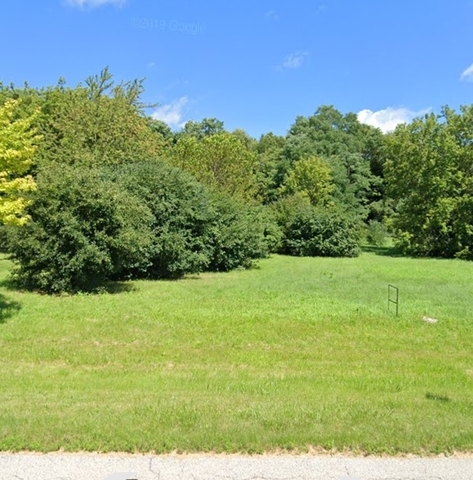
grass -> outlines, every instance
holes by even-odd
[[[176,451],[260,452],[278,449],[308,450],[311,446],[368,453],[434,453],[473,450],[473,263],[451,260],[395,258],[371,250],[354,259],[293,258],[277,256],[261,262],[258,269],[220,274],[205,274],[175,282],[135,282],[119,286],[106,294],[50,297],[15,291],[6,280],[9,261],[0,261],[0,402],[0,450],[169,452]],[[400,287],[399,318],[387,311],[387,283]],[[422,322],[423,315],[439,319],[435,325]]]

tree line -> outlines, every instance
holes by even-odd
[[[380,243],[386,231],[393,235],[397,246],[404,254],[473,258],[472,150],[473,146],[472,107],[462,107],[459,113],[446,107],[439,115],[430,114],[387,134],[359,122],[355,113],[342,114],[332,106],[322,106],[310,117],[297,117],[285,137],[268,133],[255,140],[242,129],[227,132],[222,121],[212,118],[189,122],[178,132],[146,114],[148,105],[142,103],[143,80],[116,83],[106,67],[100,74],[87,78],[84,83],[70,88],[62,78],[55,86],[37,88],[0,85],[0,214],[2,243],[14,262],[14,277],[20,286],[47,292],[75,291],[96,289],[108,281],[135,278],[176,278],[205,270],[222,271],[248,266],[272,252],[294,255],[357,256],[362,239]]]

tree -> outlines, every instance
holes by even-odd
[[[26,223],[29,218],[25,211],[30,202],[25,196],[35,189],[35,183],[32,177],[27,173],[32,164],[32,160],[37,147],[37,143],[40,139],[32,125],[37,117],[37,113],[28,117],[18,119],[14,119],[15,111],[19,101],[9,100],[0,108],[0,223],[21,225]]]
[[[97,76],[89,77],[86,81],[86,86],[68,87],[62,82],[57,86],[41,92],[42,102],[41,114],[38,120],[38,131],[43,135],[44,140],[37,156],[39,166],[55,163],[74,165],[80,164],[89,165],[100,165],[119,164],[135,160],[145,160],[157,157],[163,149],[165,142],[162,136],[153,129],[150,119],[143,114],[140,98],[143,89],[141,80],[117,84],[113,82],[111,74],[105,69]]]
[[[356,256],[359,252],[359,225],[358,220],[335,206],[325,207],[317,207],[310,204],[308,198],[298,193],[293,195],[281,198],[270,206],[281,231],[281,240],[278,251],[284,254],[296,256]]]
[[[254,171],[256,160],[256,154],[247,150],[240,140],[230,133],[225,132],[207,136],[200,141],[192,136],[183,136],[177,143],[173,150],[171,161],[174,165],[194,175],[198,180],[216,190],[225,192],[235,197],[247,200],[253,198],[255,191],[255,182]]]
[[[414,120],[411,124],[400,126],[386,138],[386,157],[385,173],[389,195],[395,200],[396,214],[393,221],[398,247],[407,253],[419,255],[466,258],[473,259],[473,126],[473,107],[461,107],[461,113],[457,113],[446,106],[440,115],[431,114]]]
[[[215,118],[205,118],[201,121],[188,121],[185,125],[182,133],[186,135],[192,136],[199,140],[212,135],[219,134],[225,132],[224,126],[224,122],[219,120]]]
[[[135,278],[178,278],[188,273],[197,273],[207,269],[222,270],[252,266],[254,259],[266,256],[274,242],[271,221],[262,209],[238,201],[225,194],[212,194],[191,175],[158,161],[146,161],[98,168],[54,165],[38,173],[38,188],[34,193],[34,201],[28,208],[31,219],[26,226],[8,229],[9,250],[15,263],[14,277],[22,287],[50,293],[86,291],[95,290],[108,281]]]
[[[316,156],[326,159],[331,166],[334,186],[333,195],[334,201],[342,208],[364,218],[368,217],[372,203],[379,200],[379,187],[381,180],[372,170],[371,166],[377,166],[381,148],[375,148],[382,144],[382,135],[380,131],[360,123],[355,114],[351,113],[344,115],[331,106],[322,106],[310,117],[297,117],[286,138],[284,149],[284,157],[287,161],[287,169],[302,159]]]
[[[248,151],[256,151],[257,142],[255,139],[248,135],[248,133],[244,130],[240,128],[237,128],[230,133],[237,138]]]
[[[146,268],[138,268],[129,270],[133,277],[156,278],[178,278],[187,273],[196,273],[204,270],[208,262],[208,247],[204,238],[207,224],[210,219],[208,190],[189,174],[159,161],[145,161],[110,167],[112,181],[122,187],[134,198],[138,198],[141,204],[146,206],[153,216],[151,227],[153,238],[144,255],[147,259]]]
[[[311,204],[315,206],[323,206],[329,204],[334,186],[332,182],[332,171],[327,162],[317,157],[312,157],[297,161],[289,173],[282,188],[282,193],[292,195],[298,193],[308,198]]]
[[[273,219],[264,207],[260,206],[249,205],[226,194],[213,194],[211,201],[211,218],[206,228],[205,243],[208,247],[210,261],[207,268],[212,271],[227,271],[240,267],[248,268],[254,264],[255,259],[266,257],[272,248],[276,246],[279,240],[279,231]]]
[[[282,186],[286,173],[290,167],[290,163],[283,156],[285,141],[284,137],[275,135],[271,132],[261,135],[261,136],[256,146],[257,158],[255,173],[257,187],[256,198],[264,204],[268,204],[277,200],[280,194],[280,187]]]

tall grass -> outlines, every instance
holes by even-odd
[[[116,286],[107,294],[50,297],[15,291],[6,279],[9,261],[1,260],[0,319],[0,450],[54,450],[127,451],[197,451],[260,452],[279,448],[304,450],[312,446],[373,453],[473,451],[473,264],[462,261],[398,258],[368,252],[354,259],[293,258],[277,256],[261,262],[257,269],[196,276],[173,282],[134,282]],[[387,284],[400,288],[399,318],[387,310]],[[440,320],[435,325],[422,321],[424,315]]]

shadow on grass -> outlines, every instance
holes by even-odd
[[[98,287],[97,291],[91,291],[92,294],[97,293],[113,294],[128,293],[136,290],[136,286],[132,282],[118,281],[110,281],[105,284]]]
[[[21,309],[21,304],[13,300],[8,299],[8,298],[1,294],[0,295],[0,324],[4,323],[16,313]]]
[[[401,257],[406,256],[399,251],[399,250],[392,246],[382,246],[366,245],[361,247],[362,252],[367,253],[373,253],[377,255],[383,256],[396,257]]]
[[[136,290],[135,286],[132,282],[122,281],[109,281],[104,284],[100,284],[93,287],[89,290],[81,291],[70,293],[70,295],[85,294],[91,295],[108,294],[116,294],[132,292]],[[36,293],[42,295],[49,295],[53,296],[58,294],[43,292],[45,291],[39,291],[34,289],[24,288],[17,283],[14,278],[9,277],[0,281],[0,288],[10,291]]]
[[[429,393],[431,392],[427,392],[425,396],[426,398],[427,399],[442,402],[449,402],[452,400],[447,396],[440,395]]]

